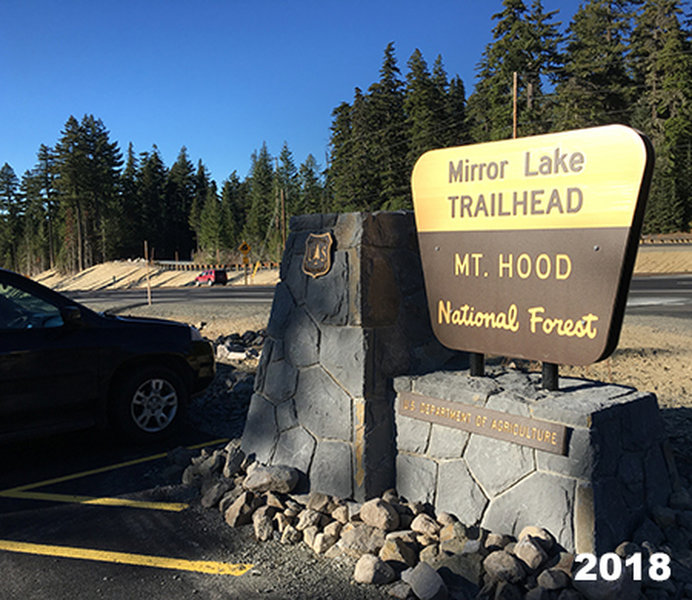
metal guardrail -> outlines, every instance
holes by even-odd
[[[245,265],[241,262],[237,263],[196,263],[189,261],[159,260],[154,260],[153,264],[165,270],[192,271],[200,271],[214,269],[224,269],[228,271],[243,271],[245,267],[255,268],[258,262],[260,269],[278,269],[280,264],[272,261],[256,261],[251,264]]]
[[[677,233],[673,234],[666,234],[646,235],[641,237],[640,241],[640,245],[647,246],[674,245],[692,245],[692,233]]]

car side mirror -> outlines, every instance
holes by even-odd
[[[82,322],[82,315],[81,311],[78,306],[69,305],[61,308],[60,310],[61,316],[65,325],[72,327],[76,327],[81,326]]]

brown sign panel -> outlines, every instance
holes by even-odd
[[[412,180],[415,213],[431,321],[436,335],[443,344],[454,349],[503,355],[563,364],[586,365],[607,357],[617,344],[634,261],[653,162],[653,152],[647,139],[628,127],[611,126],[432,151],[423,155],[415,165]]]
[[[331,248],[333,241],[332,237],[330,233],[318,234],[311,233],[308,237],[306,241],[305,253],[302,265],[303,272],[314,278],[322,276],[328,273],[331,268]]]
[[[454,428],[484,436],[511,442],[556,454],[567,455],[567,428],[563,425],[465,404],[443,400],[409,392],[402,392],[398,394],[397,412],[401,415]]]

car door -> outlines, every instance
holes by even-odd
[[[64,307],[15,280],[0,278],[0,425],[2,429],[43,424],[47,421],[67,419],[81,411],[88,411],[88,406],[98,398],[98,351],[94,348],[93,331],[72,322],[66,323],[63,317]]]

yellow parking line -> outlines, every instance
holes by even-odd
[[[110,471],[166,457],[168,453],[160,453],[154,455],[95,469],[42,481],[13,488],[6,490],[1,493],[24,491],[85,477],[92,475]],[[194,449],[214,445],[228,441],[227,439],[219,439],[213,441],[188,447],[188,449]]]
[[[9,540],[0,540],[0,551],[5,551],[37,555],[68,558],[103,562],[197,572],[201,573],[238,576],[242,575],[252,568],[252,564],[237,564],[209,561],[200,561],[136,554],[71,547],[17,542]]]
[[[96,497],[38,492],[18,491],[10,490],[4,492],[0,492],[0,497],[33,500],[40,500],[79,504],[84,504],[104,506],[115,506],[137,508],[142,509],[161,510],[179,512],[189,508],[188,504],[184,503],[141,501],[122,498]]]

